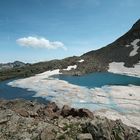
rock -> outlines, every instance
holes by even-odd
[[[69,105],[64,105],[61,111],[61,115],[64,117],[66,117],[70,115],[71,107],[67,106]]]
[[[40,107],[37,111],[38,116],[42,118],[43,120],[45,117],[49,117],[50,119],[54,119],[59,117],[60,113],[60,111],[58,107],[55,103],[49,103],[48,105],[42,108]]]
[[[79,134],[76,139],[79,140],[93,140],[92,135],[89,133],[85,133],[83,134]]]
[[[64,117],[67,117],[71,115],[71,116],[76,117],[88,117],[92,119],[94,118],[93,113],[87,109],[78,109],[72,108],[67,105],[64,105],[61,111],[61,115]]]
[[[87,117],[93,119],[94,117],[92,112],[87,109],[79,109],[78,112],[78,116],[81,117]]]
[[[86,126],[87,132],[91,133],[91,134],[93,138],[93,139],[97,140],[100,139],[104,139],[102,140],[106,139],[105,140],[107,139],[105,138],[103,132],[102,133],[102,128],[101,124],[100,126],[95,123],[96,124],[94,124],[90,122],[86,124]],[[110,140],[110,139],[109,138],[109,140]]]
[[[78,111],[78,109],[72,108],[70,111],[70,115],[74,117],[75,117],[79,116]]]
[[[139,130],[137,130],[134,128],[127,128],[129,127],[125,125],[119,120],[113,121],[109,120],[106,118],[100,119],[102,118],[93,118],[95,119],[87,123],[85,123],[85,126],[83,128],[84,131],[83,132],[87,133],[87,132],[91,134],[94,140],[99,140],[97,139],[106,140],[131,140],[135,139],[140,138],[140,134]]]
[[[29,117],[29,115],[28,111],[25,110],[27,109],[18,109],[20,110],[16,110],[14,111],[23,117]]]
[[[0,119],[0,124],[4,124],[8,122],[8,120],[6,119],[2,119],[1,121]]]
[[[50,109],[54,112],[57,112],[59,109],[57,105],[55,105],[57,104],[53,102],[51,103],[50,103],[45,107]]]
[[[93,140],[139,140],[140,138],[140,130],[128,126],[124,124],[119,120],[114,121],[103,117],[98,116],[98,117],[94,115],[94,116],[93,120],[87,117],[92,117],[92,113],[85,109],[76,109],[65,106],[61,109],[63,110],[56,108],[55,104],[51,104],[48,108],[46,105],[37,103],[33,106],[29,106],[31,105],[26,101],[21,101],[21,103],[19,99],[19,101],[7,102],[7,106],[5,106],[5,101],[4,103],[0,102],[1,106],[3,106],[7,107],[5,109],[1,108],[0,109],[0,140],[21,140],[25,139],[38,140],[50,140],[54,139],[69,140],[88,140],[86,139]],[[63,114],[63,116],[61,115],[59,114]],[[62,117],[65,116],[67,117]]]
[[[38,114],[36,112],[30,111],[29,115],[30,113],[30,117],[33,117],[34,118],[38,116]]]
[[[44,114],[51,119],[54,119],[59,117],[59,116],[56,111],[55,113],[51,108],[45,108],[44,110]]]
[[[58,118],[60,114],[60,110],[57,105],[53,102],[51,103],[50,103],[46,106],[43,108],[41,108],[37,110],[37,114],[41,117],[43,117],[43,118],[47,116],[48,117],[51,119],[53,119]]]
[[[67,105],[64,105],[61,111],[61,115],[64,117],[73,116],[73,117],[77,117],[78,115],[78,109],[72,108]]]
[[[52,132],[53,131],[48,128],[45,128],[42,132],[40,138],[41,136],[41,140],[55,140],[55,134]]]

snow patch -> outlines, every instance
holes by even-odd
[[[137,44],[140,40],[140,39],[136,39],[132,42],[131,43],[132,47],[133,45],[133,49],[130,53],[129,56],[131,56],[131,57],[136,55],[137,54],[139,53],[137,52],[140,46],[137,45]],[[126,45],[126,47],[130,47],[130,45]]]
[[[77,62],[81,63],[84,62],[84,59],[82,59]]]
[[[125,45],[126,47],[130,47],[130,45]]]
[[[109,67],[108,72],[116,73],[121,74],[126,74],[127,75],[140,77],[140,61],[139,63],[134,65],[134,67],[130,68],[124,66],[124,62],[113,62],[109,64]]]
[[[65,69],[62,69],[68,71],[69,71],[73,69],[76,69],[77,67],[77,65],[71,65],[73,66],[69,66]]]

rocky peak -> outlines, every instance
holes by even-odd
[[[13,66],[16,67],[21,67],[25,65],[25,63],[19,61],[15,61],[14,63],[13,61]]]
[[[13,68],[18,68],[22,67],[26,65],[25,63],[18,61],[16,61],[12,63],[0,63],[0,70],[12,69]]]
[[[138,30],[139,29],[140,31],[140,19],[138,20],[137,21],[132,27],[131,30]]]

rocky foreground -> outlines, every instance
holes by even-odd
[[[10,101],[4,100],[0,100],[0,140],[140,140],[140,130],[125,125],[119,120],[113,121],[106,118],[102,118],[98,116],[86,109],[78,109],[70,108],[69,106],[65,106],[61,109],[54,103],[50,103],[47,105],[41,104],[37,102],[28,101],[22,100],[14,100]]]

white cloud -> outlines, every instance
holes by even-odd
[[[28,36],[30,37],[26,37],[20,38],[16,40],[17,44],[19,44],[21,46],[25,47],[40,48],[55,49],[61,48],[65,50],[66,50],[66,48],[62,42],[58,41],[52,41],[52,42],[47,39],[43,37],[38,38],[40,37],[36,37]]]

